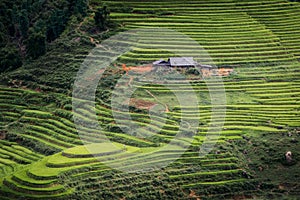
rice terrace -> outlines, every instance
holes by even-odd
[[[0,200],[63,199],[148,200],[161,199],[212,200],[227,199],[300,199],[300,1],[296,0],[148,0],[14,0],[1,0],[0,5]]]

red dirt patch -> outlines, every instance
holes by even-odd
[[[149,110],[150,109],[155,105],[158,103],[153,102],[140,99],[131,98],[130,101],[129,105],[132,106],[133,106],[139,109],[145,109]]]
[[[209,77],[213,75],[214,74],[220,76],[228,76],[235,71],[233,70],[235,69],[229,68],[221,68],[214,70],[207,69],[203,68],[205,69],[201,69],[202,75],[205,77]]]
[[[151,65],[147,65],[143,66],[131,66],[130,65],[129,70],[137,73],[141,73],[150,72],[153,68],[153,66]]]
[[[219,68],[218,71],[218,75],[221,76],[229,76],[234,70],[230,68]]]

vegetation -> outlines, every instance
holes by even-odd
[[[88,2],[85,0],[63,0],[58,3],[54,1],[22,0],[12,2],[7,0],[1,2],[1,12],[0,16],[1,20],[0,29],[1,43],[0,50],[2,58],[0,72],[14,69],[20,67],[23,61],[30,59],[36,59],[45,54],[47,45],[59,37],[64,31],[69,22],[69,21],[72,16],[76,16],[80,19],[86,16],[88,11]]]
[[[300,131],[299,108],[300,95],[299,68],[300,45],[299,16],[300,4],[295,1],[273,0],[266,1],[258,0],[187,1],[112,1],[84,0],[52,0],[48,1],[26,0],[9,1],[3,0],[0,4],[0,193],[0,199],[190,199],[243,199],[247,198],[268,199],[297,199],[300,191],[299,174],[300,157],[299,150]],[[218,116],[212,121],[211,94],[220,90],[218,85],[207,83],[195,69],[173,71],[168,78],[174,81],[167,85],[163,82],[146,84],[140,76],[126,83],[135,72],[131,70],[125,71],[121,64],[129,66],[167,58],[174,55],[161,47],[175,48],[183,55],[196,57],[203,52],[175,36],[161,34],[161,40],[153,41],[153,33],[145,34],[134,46],[132,50],[124,54],[104,72],[97,89],[95,109],[88,103],[81,102],[81,108],[73,113],[72,100],[72,88],[79,67],[90,51],[108,37],[125,29],[159,27],[173,29],[185,34],[203,46],[217,66],[233,68],[235,73],[222,79],[226,93],[226,113],[225,122],[220,132],[210,125],[222,124],[222,118]],[[131,120],[123,109],[111,110],[111,95],[122,95],[127,91],[113,90],[119,85],[130,85],[134,90],[129,108]],[[152,163],[165,163],[179,155],[177,160],[161,169],[148,172],[125,173],[128,169],[145,168]],[[74,116],[86,121],[95,112],[102,130],[92,127],[75,127]],[[186,94],[195,91],[199,105],[181,105],[174,93]],[[212,138],[210,142],[216,144],[211,152],[203,157],[199,157],[199,149],[208,137]],[[188,137],[177,138],[168,150],[158,151],[172,140],[179,131]],[[191,81],[175,80],[177,71],[184,73]],[[200,123],[196,129],[188,124],[180,123],[195,119]],[[164,115],[154,112],[157,104],[161,105]],[[189,95],[184,95],[184,102],[190,102]],[[100,60],[111,54],[97,55]],[[288,160],[286,154],[289,150],[293,156]],[[117,123],[115,113],[123,120]],[[133,124],[139,128],[130,133]],[[112,141],[113,147],[107,143],[106,137]],[[117,102],[121,109],[125,102]],[[189,143],[188,151],[181,151]],[[204,57],[201,64],[210,58]],[[117,82],[123,77],[123,82]]]
[[[105,4],[102,8],[98,8],[96,12],[95,13],[94,19],[95,21],[96,26],[98,26],[98,28],[102,31],[106,30],[108,26],[109,17],[110,11],[109,11],[107,6]]]

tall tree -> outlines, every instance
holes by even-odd
[[[19,24],[20,32],[23,37],[23,38],[27,38],[28,34],[29,25],[28,12],[27,10],[23,9],[19,14]]]
[[[33,59],[35,59],[39,57],[44,54],[45,54],[46,50],[46,39],[45,35],[42,31],[36,30],[33,29],[35,28],[30,28],[29,31],[29,35],[27,41],[27,56]]]
[[[46,35],[47,41],[50,42],[54,40],[59,37],[60,34],[64,31],[68,17],[65,11],[63,10],[58,10],[54,12],[53,13],[50,18],[48,23]]]
[[[88,7],[88,0],[76,0],[74,12],[76,13],[74,14],[79,14],[83,17],[85,17],[87,15]]]
[[[98,8],[96,12],[95,11],[95,15],[94,17],[95,23],[98,27],[98,28],[103,31],[108,29],[109,18],[110,12],[107,6],[105,5],[102,7]]]
[[[5,71],[15,69],[21,66],[22,65],[22,61],[16,45],[12,44],[7,44],[5,47],[0,49],[0,73]]]
[[[7,41],[7,34],[6,36],[7,32],[8,31],[6,31],[4,26],[2,22],[0,20],[0,48],[5,46],[5,45]]]
[[[20,36],[19,35],[19,14],[18,9],[16,5],[13,5],[12,11],[11,14],[11,19],[13,28],[10,31],[10,35],[16,37]]]

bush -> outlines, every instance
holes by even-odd
[[[186,74],[189,74],[198,75],[201,73],[195,68],[191,68],[187,70],[186,69]]]
[[[16,45],[10,44],[9,44],[4,47],[0,49],[0,73],[3,72],[13,70],[22,66],[22,60]]]
[[[72,109],[72,105],[70,104],[66,104],[65,106],[64,104],[64,109],[69,110],[71,111]]]
[[[12,133],[10,133],[6,135],[6,139],[9,141],[13,142],[17,142],[20,146],[23,146],[33,151],[46,155],[52,155],[59,152],[61,150],[51,147],[47,146],[44,144],[38,141],[33,141],[29,139],[23,137],[19,135]]]

